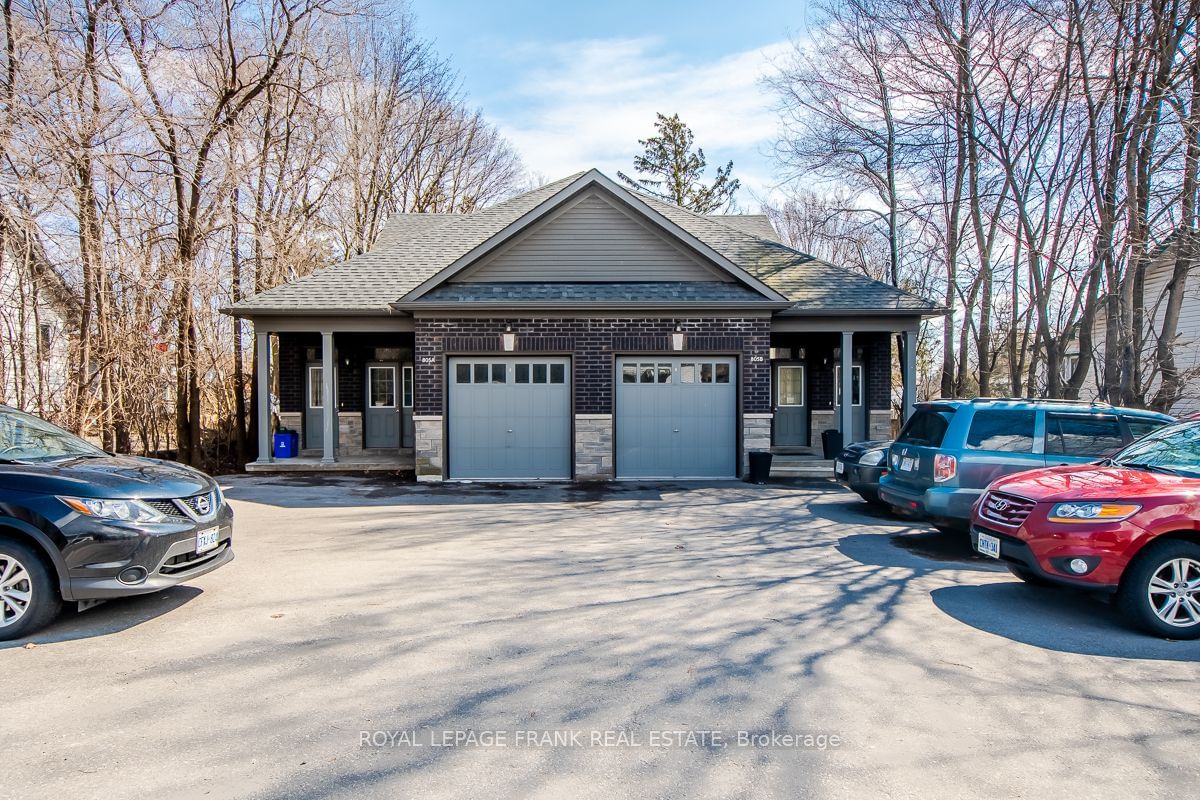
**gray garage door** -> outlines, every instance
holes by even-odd
[[[451,478],[569,478],[571,473],[570,364],[567,358],[482,358],[460,357],[449,360],[448,449],[448,471]]]
[[[736,359],[711,357],[669,358],[618,358],[616,382],[616,473],[621,478],[736,478]]]

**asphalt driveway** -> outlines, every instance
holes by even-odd
[[[0,797],[775,797],[1156,796],[1191,791],[1200,775],[1194,747],[1200,733],[1200,644],[1153,640],[1124,629],[1103,602],[1062,590],[1028,588],[929,530],[870,513],[855,496],[831,486],[715,484],[575,487],[397,486],[383,480],[237,477],[222,481],[236,506],[236,562],[188,586],[68,616],[32,640],[0,648],[4,729]]]

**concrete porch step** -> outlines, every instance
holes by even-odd
[[[772,460],[771,477],[801,477],[830,478],[834,477],[833,466],[833,460],[818,459],[810,456],[786,455],[776,454]]]

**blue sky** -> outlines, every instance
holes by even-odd
[[[788,48],[788,39],[803,34],[809,9],[806,0],[657,2],[653,0],[601,0],[597,2],[534,2],[530,0],[410,0],[420,29],[458,69],[472,103],[482,107],[520,152],[528,168],[550,180],[594,166],[613,176],[618,168],[629,172],[633,156],[641,150],[636,140],[653,134],[654,112],[678,113],[692,128],[709,161],[709,171],[731,159],[744,188],[737,199],[745,211],[757,208],[751,193],[766,194],[775,181],[769,151],[778,127],[771,96],[759,79]]]

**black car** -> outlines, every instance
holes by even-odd
[[[835,476],[837,480],[846,484],[868,502],[874,504],[882,504],[878,494],[880,478],[887,473],[887,453],[892,441],[862,441],[848,446],[839,453],[834,462]]]
[[[103,599],[154,592],[214,570],[232,560],[232,513],[214,479],[190,467],[154,459],[112,455],[37,417],[0,405],[0,641],[22,637],[53,621],[64,601],[86,604]]]

